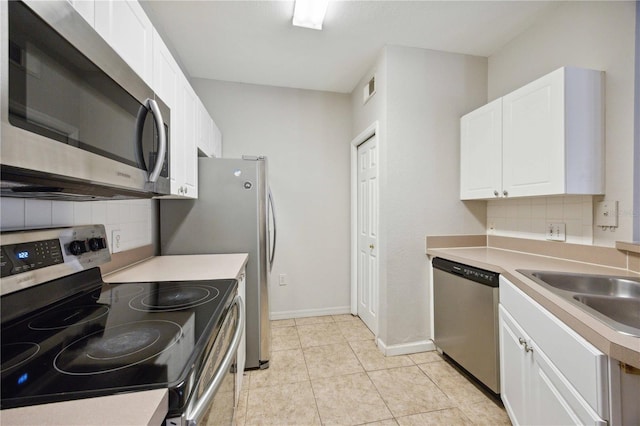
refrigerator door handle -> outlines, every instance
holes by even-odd
[[[273,244],[271,247],[271,251],[269,257],[270,271],[272,270],[275,254],[276,246],[277,232],[277,228],[275,212],[275,206],[273,197],[270,187],[268,190],[268,197],[270,216],[273,220]]]

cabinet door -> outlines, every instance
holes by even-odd
[[[197,147],[204,155],[210,157],[214,155],[214,142],[213,121],[208,112],[200,100],[198,103],[198,108],[199,120],[198,129],[199,131]]]
[[[169,143],[170,157],[170,177],[171,193],[175,195],[182,195],[180,189],[184,187],[185,175],[183,140],[184,126],[182,122],[180,99],[181,81],[182,72],[173,57],[158,33],[154,29],[153,52],[153,89],[169,107],[171,111],[171,123]]]
[[[565,143],[564,120],[564,69],[559,69],[503,97],[503,189],[508,196],[528,196],[561,194],[565,192]]]
[[[188,82],[184,77],[182,93],[183,98],[181,115],[184,126],[183,141],[183,150],[185,178],[184,183],[184,191],[183,195],[190,198],[197,198],[197,172],[198,168],[197,151],[197,126],[198,122],[197,109],[198,98]]]
[[[151,22],[140,5],[136,0],[101,0],[95,2],[95,29],[110,45],[148,85],[152,86],[152,49],[153,27]]]
[[[534,342],[530,344],[532,350],[530,354],[533,361],[531,365],[529,390],[531,394],[529,400],[533,403],[529,423],[539,425],[586,425],[603,426],[608,423],[601,418],[578,395],[571,385],[541,349]]]
[[[221,132],[215,123],[215,122],[212,121],[213,129],[212,127],[213,135],[213,156],[216,158],[221,158],[222,156],[222,136]]]
[[[460,199],[483,199],[501,196],[502,188],[502,99],[498,99],[466,115],[461,118],[460,175]]]
[[[530,388],[529,375],[531,359],[523,355],[523,347],[519,339],[527,337],[504,308],[500,304],[499,309],[500,357],[501,392],[501,398],[512,422],[516,424],[531,424],[527,415],[527,389]]]

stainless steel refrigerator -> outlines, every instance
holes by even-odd
[[[268,368],[270,352],[269,298],[268,293],[270,271],[274,261],[276,231],[272,197],[268,186],[266,158],[245,156],[241,159],[226,159],[200,158],[198,162],[198,182],[199,188],[197,200],[160,200],[160,235],[162,255],[195,254],[249,253],[246,273],[246,369]]]

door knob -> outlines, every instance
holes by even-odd
[[[370,244],[369,247],[370,249],[374,249],[374,245],[372,244]]]

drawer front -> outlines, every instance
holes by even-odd
[[[504,307],[522,327],[537,346],[546,354],[553,364],[597,414],[603,418],[608,418],[608,393],[607,356],[585,340],[557,318],[520,290],[502,276],[500,276],[500,302]]]

